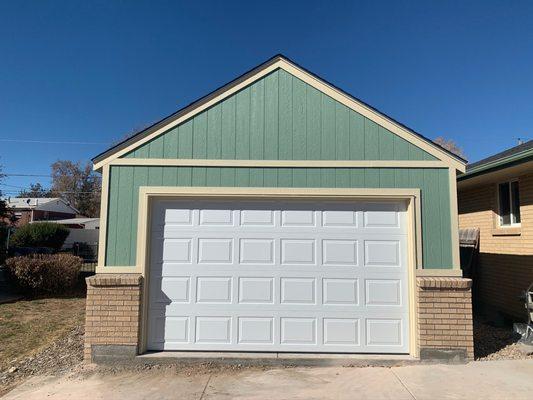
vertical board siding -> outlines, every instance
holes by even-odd
[[[124,156],[130,158],[177,158],[242,159],[272,160],[437,160],[432,155],[347,107],[283,70],[278,69],[224,100],[136,149]]]
[[[350,188],[419,188],[421,192],[423,251],[423,268],[452,268],[449,180],[448,170],[443,168],[420,169],[364,168],[347,169],[343,168],[227,168],[120,166],[112,166],[110,174],[106,259],[106,266],[136,265],[135,255],[137,230],[138,196],[140,186],[192,186],[235,187]]]

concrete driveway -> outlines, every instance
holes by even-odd
[[[148,399],[152,400],[165,399],[348,399],[500,399],[506,398],[519,399],[531,398],[533,391],[533,360],[475,362],[465,365],[420,365],[389,368],[377,367],[360,368],[340,367],[312,367],[233,370],[229,368],[211,371],[171,368],[167,367],[140,371],[99,371],[87,372],[60,378],[48,377],[33,378],[6,395],[5,400],[62,399],[96,400],[101,399]]]

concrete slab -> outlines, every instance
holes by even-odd
[[[392,368],[392,370],[416,399],[515,399],[530,399],[533,392],[533,360],[508,360],[506,361],[474,362],[462,366],[451,365],[411,366],[399,368]]]
[[[254,400],[275,399],[279,400],[290,399],[320,400],[329,399],[343,400],[364,399],[413,399],[409,393],[388,368],[289,368],[260,372],[245,373],[238,375],[230,375],[222,374],[212,377],[206,389],[204,399],[241,399]]]
[[[533,360],[475,362],[465,365],[421,365],[389,368],[377,367],[361,368],[339,367],[308,368],[236,369],[228,367],[211,370],[199,370],[175,367],[107,372],[103,370],[69,376],[33,378],[6,395],[5,400],[33,400],[42,399],[57,400],[70,399],[89,400],[112,399],[116,400],[165,399],[195,400],[216,399],[325,399],[416,399],[420,400],[447,399],[530,399],[533,392]]]
[[[248,353],[234,352],[170,352],[151,352],[135,357],[135,362],[149,364],[196,364],[200,362],[223,365],[233,365],[237,364],[255,366],[315,366],[319,367],[336,366],[398,366],[412,364],[418,364],[419,360],[408,355],[382,355],[366,354],[308,353],[283,353],[261,352]]]
[[[84,400],[106,400],[110,399],[139,400],[143,399],[158,400],[168,399],[195,400],[200,399],[210,377],[206,374],[198,375],[191,377],[177,375],[169,371],[141,371],[106,375],[94,374],[88,377],[64,377],[59,379],[54,377],[39,377],[33,378],[4,396],[4,400],[40,400],[44,399],[59,400],[69,399]]]

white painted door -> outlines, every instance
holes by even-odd
[[[206,200],[159,200],[154,203],[152,216],[149,291],[148,350],[198,350],[381,353],[409,353],[409,345],[407,228],[406,205],[398,202],[353,202]]]

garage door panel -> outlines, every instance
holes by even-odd
[[[148,348],[155,350],[185,350],[381,352],[408,353],[407,261],[406,250],[407,243],[405,205],[398,203],[377,203],[269,201],[183,201],[158,201],[154,204],[150,258]]]

